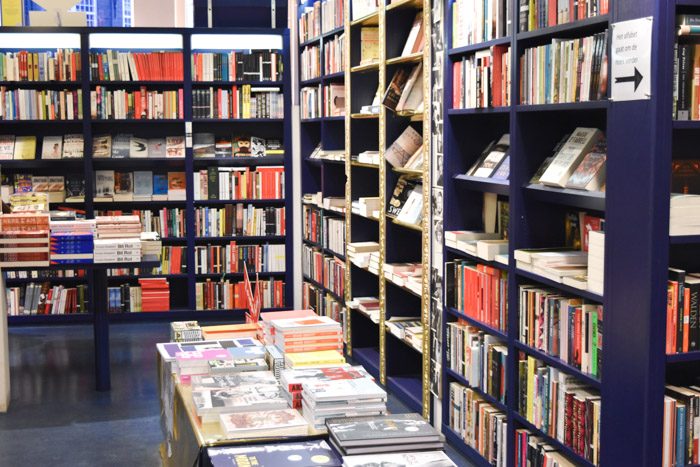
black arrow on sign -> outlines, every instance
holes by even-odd
[[[634,69],[634,75],[632,76],[620,77],[616,77],[615,80],[616,83],[634,82],[634,91],[636,91],[639,85],[643,78],[643,77],[636,67]]]

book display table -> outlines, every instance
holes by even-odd
[[[5,290],[4,271],[59,269],[84,269],[90,277],[91,287],[89,293],[93,315],[95,366],[95,377],[96,391],[106,391],[111,389],[109,335],[109,324],[107,316],[107,270],[116,266],[127,268],[148,268],[157,267],[161,264],[157,259],[145,257],[143,262],[133,263],[110,263],[68,264],[52,265],[43,267],[29,266],[5,267],[0,272],[0,290]],[[9,405],[10,393],[9,348],[7,326],[7,309],[5,300],[0,300],[0,412],[7,412]]]
[[[170,363],[163,360],[162,356],[158,353],[158,371],[161,400],[161,426],[166,440],[160,446],[162,465],[166,467],[189,465],[199,466],[206,465],[207,456],[206,451],[209,447],[264,443],[296,440],[295,441],[325,438],[326,432],[313,429],[310,425],[306,436],[277,435],[273,429],[258,437],[228,438],[218,423],[201,423],[196,413],[192,397],[190,385],[178,382],[176,375],[172,373]]]

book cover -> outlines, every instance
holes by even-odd
[[[147,141],[148,149],[147,153],[149,158],[162,158],[166,157],[166,138],[149,138]]]
[[[63,149],[63,136],[45,136],[42,141],[42,146],[41,159],[59,159],[62,157]]]
[[[0,160],[9,160],[13,159],[14,151],[15,139],[15,135],[0,135]]]
[[[14,154],[13,158],[16,160],[30,160],[35,158],[36,154],[36,136],[17,136],[15,140],[14,150]]]
[[[214,134],[210,133],[195,133],[194,136],[193,153],[195,158],[210,157],[215,157],[215,138]]]
[[[93,143],[92,152],[93,158],[110,158],[112,154],[112,135],[97,135],[93,137]]]
[[[167,136],[166,139],[166,157],[181,158],[185,158],[185,140],[184,136]]]
[[[84,154],[84,139],[82,134],[68,134],[64,136],[63,151],[62,158],[83,158]]]
[[[132,135],[128,134],[118,134],[114,136],[112,144],[112,158],[128,158],[130,154],[130,147]]]
[[[134,137],[130,138],[130,146],[129,157],[134,158],[145,158],[149,157],[148,148],[148,140],[144,138]]]

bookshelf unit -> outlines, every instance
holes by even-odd
[[[161,277],[169,279],[171,293],[170,311],[108,314],[108,321],[166,320],[243,320],[245,310],[241,308],[226,310],[197,310],[195,287],[197,282],[221,279],[242,283],[243,274],[198,274],[195,270],[195,246],[224,245],[234,240],[238,245],[284,244],[285,269],[260,274],[260,280],[284,280],[285,307],[271,307],[262,311],[289,309],[294,300],[292,261],[293,243],[292,226],[291,125],[287,123],[291,114],[289,67],[289,31],[284,29],[244,28],[184,29],[130,28],[1,28],[0,35],[3,50],[9,49],[4,44],[37,43],[42,47],[40,38],[70,37],[80,52],[82,66],[80,78],[65,85],[78,89],[82,95],[83,119],[74,121],[0,121],[8,134],[37,135],[37,149],[44,135],[79,133],[84,134],[83,159],[42,160],[39,149],[35,160],[12,160],[0,162],[4,174],[30,171],[48,175],[56,170],[74,170],[85,179],[85,201],[80,203],[59,203],[55,205],[82,209],[89,219],[99,210],[121,210],[128,214],[132,209],[157,211],[164,208],[179,208],[184,212],[185,230],[183,235],[162,237],[163,246],[184,246],[183,261],[188,267],[180,273],[154,275],[143,272],[108,277],[107,285],[136,284],[139,277]],[[208,167],[233,168],[283,166],[287,181],[280,199],[195,200],[193,177]],[[96,202],[94,198],[95,170],[174,172],[184,172],[186,184],[185,197],[181,200]],[[175,80],[113,81],[90,76],[90,53],[109,49],[132,52],[179,51],[182,57],[182,78]],[[225,89],[249,84],[252,88],[278,88],[284,118],[235,118],[207,119],[195,118],[193,92],[199,89]],[[122,89],[133,91],[142,87],[155,91],[183,90],[180,99],[181,115],[170,119],[106,119],[92,118],[90,95],[98,86],[107,90]],[[279,50],[282,79],[277,81],[239,80],[195,80],[191,56],[197,52]],[[236,235],[221,237],[200,237],[195,230],[196,208],[223,208],[231,204],[251,205],[257,208],[284,208],[285,235]],[[185,157],[137,158],[92,158],[92,142],[95,135],[122,133],[148,138],[178,136],[185,140]],[[281,141],[284,155],[261,157],[195,158],[191,141],[193,134],[206,132],[222,136],[254,136]],[[9,324],[32,324],[81,322],[93,316],[92,312],[78,315],[9,316]],[[60,82],[23,82],[3,82],[9,88],[63,89]],[[28,282],[43,282],[43,279],[9,279],[9,283],[16,285]],[[76,284],[83,279],[58,279],[57,283]]]
[[[610,1],[608,14],[525,32],[518,32],[519,1],[510,1],[512,33],[489,41],[461,47],[452,47],[453,0],[445,0],[446,32],[444,126],[445,231],[482,229],[482,193],[493,193],[510,204],[509,246],[508,265],[484,260],[445,246],[445,262],[462,259],[508,272],[507,325],[499,330],[444,304],[443,333],[447,332],[447,324],[459,320],[499,340],[507,349],[505,403],[494,399],[449,367],[448,349],[444,350],[442,429],[449,441],[476,465],[492,464],[450,428],[450,382],[464,385],[505,415],[507,430],[505,465],[516,466],[516,429],[526,429],[549,444],[576,465],[594,465],[568,446],[537,428],[519,409],[519,355],[532,356],[601,394],[599,466],[661,466],[665,377],[680,384],[690,384],[697,375],[697,352],[665,356],[664,350],[668,267],[697,268],[697,236],[669,237],[670,157],[690,158],[698,122],[672,122],[673,45],[676,39],[675,13],[700,13],[700,1]],[[527,48],[550,43],[553,38],[581,38],[605,30],[618,21],[653,17],[653,39],[651,44],[651,97],[645,100],[609,101],[611,79],[609,75],[607,97],[601,101],[529,105],[521,104],[519,59]],[[519,286],[532,284],[604,306],[604,342],[601,376],[598,379],[553,356],[519,341]],[[514,250],[564,245],[564,214],[583,210],[605,218],[605,294],[573,288],[515,267]],[[551,189],[528,184],[530,179],[564,134],[578,127],[597,127],[607,135],[608,151],[605,194]],[[451,65],[462,57],[498,45],[511,47],[511,105],[504,108],[452,109],[453,78]],[[510,133],[510,181],[506,183],[463,175],[489,143],[504,133]]]

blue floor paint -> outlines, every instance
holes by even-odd
[[[155,343],[167,341],[169,333],[167,322],[111,325],[112,392],[94,392],[94,363],[92,343],[92,326],[10,327],[10,353],[12,398],[9,413],[0,415],[0,464],[7,467],[34,466],[159,466],[160,462],[158,448],[162,438],[156,368]],[[409,411],[397,398],[390,397],[388,407],[395,413]],[[448,446],[448,455],[460,466],[471,466],[466,460]]]

